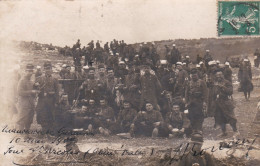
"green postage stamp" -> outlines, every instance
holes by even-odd
[[[237,36],[237,35],[241,36],[260,35],[259,26],[259,9],[260,1],[218,1],[218,36]]]

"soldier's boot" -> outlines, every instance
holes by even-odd
[[[221,124],[222,134],[219,136],[222,137],[227,136],[226,128],[226,124]]]
[[[158,129],[156,128],[154,128],[152,132],[152,138],[154,138],[158,137]]]
[[[236,121],[232,122],[230,124],[234,132],[233,138],[236,139],[237,139],[237,138],[240,134],[241,133],[237,130]]]
[[[247,94],[248,93],[244,92],[245,99],[247,100]]]

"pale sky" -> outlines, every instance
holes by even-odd
[[[79,0],[75,1],[49,0],[26,0],[22,1],[0,1],[0,38],[2,42],[7,39],[23,40],[30,41],[36,41],[42,43],[52,43],[59,46],[72,45],[79,37],[83,45],[87,43],[91,40],[96,40],[109,41],[113,39],[124,40],[128,43],[174,39],[181,38],[190,39],[197,38],[216,37],[217,33],[217,4],[215,0],[123,0]]]

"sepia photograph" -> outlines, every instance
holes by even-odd
[[[0,0],[0,166],[7,166],[169,166],[260,166],[260,11],[260,1],[252,0],[125,0]]]

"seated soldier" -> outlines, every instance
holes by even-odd
[[[125,100],[123,105],[123,109],[121,110],[120,111],[118,115],[117,122],[117,123],[120,127],[120,132],[129,132],[131,124],[133,123],[133,121],[137,114],[137,111],[134,109],[132,107],[129,101]]]
[[[148,136],[157,137],[161,128],[161,123],[162,125],[163,120],[162,116],[160,112],[154,109],[153,105],[151,103],[147,102],[146,105],[146,111],[140,111],[135,118],[133,123],[131,126],[130,132],[131,136],[141,136],[139,135]]]
[[[180,110],[180,104],[178,103],[173,103],[171,110],[166,115],[165,121],[162,125],[166,128],[168,129],[168,133],[169,137],[176,136],[182,136],[184,131],[183,124],[183,114]]]
[[[69,112],[69,111],[71,108],[69,104],[68,97],[68,95],[66,94],[62,94],[61,96],[57,110],[55,113],[55,124],[57,129],[59,129],[63,127],[67,128],[71,128],[73,123],[73,117]]]
[[[95,122],[95,126],[96,124],[101,134],[106,134],[104,135],[110,134],[110,133],[115,131],[115,126],[116,126],[115,122],[114,111],[111,107],[107,105],[107,103],[105,99],[100,99],[100,105],[97,110],[97,113],[95,113],[96,117]]]
[[[83,105],[80,112],[75,115],[74,126],[75,128],[79,128],[88,129],[89,132],[92,132],[93,130],[93,124],[95,123],[94,120],[96,116],[95,114],[97,110],[97,107],[95,105],[95,101],[92,99],[89,100],[89,104],[90,105],[86,106]]]

